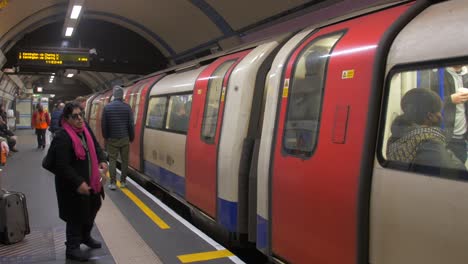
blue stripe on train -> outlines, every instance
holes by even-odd
[[[172,191],[185,198],[185,178],[178,175],[168,170],[147,161],[144,161],[144,170],[145,174],[149,176],[157,183],[171,191]]]
[[[168,189],[175,192],[185,198],[185,178],[177,175],[167,170],[148,161],[144,161],[144,173],[152,178],[155,182]],[[218,218],[219,223],[225,227],[228,231],[233,232],[237,232],[237,223],[238,207],[237,202],[233,202],[218,198]]]
[[[259,215],[257,215],[257,248],[263,252],[267,250],[269,240],[268,233],[268,224],[269,226],[268,220],[265,219]]]
[[[228,231],[233,232],[237,232],[237,223],[238,207],[237,202],[233,202],[218,198],[218,222],[225,227]]]

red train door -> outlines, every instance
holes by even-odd
[[[292,52],[285,68],[274,151],[273,163],[271,169],[272,184],[271,195],[271,239],[272,253],[280,259],[293,263],[356,263],[358,192],[361,161],[376,50],[384,32],[408,6],[404,6],[375,13],[320,29],[308,38]]]
[[[201,73],[196,82],[193,97],[190,123],[187,136],[186,191],[186,199],[191,203],[215,219],[216,214],[217,176],[217,150],[219,139],[219,131],[221,127],[227,83],[232,70],[237,63],[251,51],[249,50],[226,56],[218,59],[212,63]]]

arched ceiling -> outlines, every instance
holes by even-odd
[[[109,88],[115,83],[121,83],[147,73],[156,71],[189,60],[211,54],[215,50],[222,50],[244,43],[247,35],[257,30],[264,29],[280,21],[296,18],[314,10],[333,7],[340,4],[342,8],[362,7],[377,2],[372,0],[234,0],[95,0],[85,0],[78,28],[68,43],[63,42],[62,29],[70,2],[66,0],[0,0],[6,4],[0,11],[0,50],[6,54],[8,60],[5,67],[14,67],[18,49],[29,47],[57,47],[66,46],[75,48],[96,49],[98,53],[91,56],[90,68],[80,70],[76,78],[76,86],[84,87],[96,91]],[[63,71],[52,69],[26,69],[26,73],[35,77],[24,78],[30,86],[40,82],[47,82],[49,76],[44,76],[44,72],[56,72],[60,77]]]

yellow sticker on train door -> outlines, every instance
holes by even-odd
[[[202,93],[202,89],[198,89],[197,92],[198,95],[201,95]]]
[[[342,71],[342,79],[350,79],[354,78],[355,72],[355,70],[353,69],[351,70],[346,70]]]
[[[289,79],[285,79],[284,84],[283,92],[283,96],[281,97],[286,98],[288,97]]]
[[[221,102],[224,102],[225,99],[225,95],[226,87],[223,87],[222,89],[221,98]]]

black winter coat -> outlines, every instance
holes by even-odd
[[[387,148],[387,157],[393,166],[405,170],[417,172],[432,175],[458,179],[468,179],[468,173],[464,165],[451,151],[447,149],[445,138],[441,129],[437,127],[424,127],[416,125],[410,125],[400,116],[395,119],[392,125],[392,136],[389,138]]]
[[[71,138],[64,129],[59,129],[54,137],[55,163],[55,181],[59,212],[59,217],[66,222],[83,223],[93,224],[92,223],[101,205],[101,193],[103,196],[103,188],[100,194],[93,194],[89,196],[83,195],[77,192],[78,187],[85,181],[90,185],[90,180],[88,158],[84,160],[78,160],[75,155]],[[106,162],[104,154],[95,137],[91,130],[89,130],[93,138],[99,162]]]

